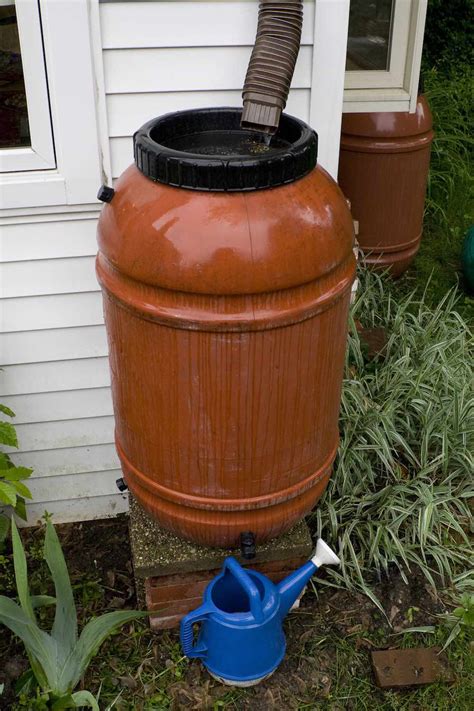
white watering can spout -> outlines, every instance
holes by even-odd
[[[311,562],[318,568],[324,565],[340,565],[341,563],[340,559],[322,539],[318,539],[316,548],[314,556],[311,558]]]

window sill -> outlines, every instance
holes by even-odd
[[[346,113],[380,112],[389,112],[410,111],[412,103],[411,96],[409,92],[403,89],[379,89],[347,89],[344,91],[343,112]]]

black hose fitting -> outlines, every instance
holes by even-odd
[[[256,554],[255,534],[250,531],[248,532],[242,532],[240,536],[241,554],[242,558],[249,560],[255,558]]]
[[[97,195],[97,199],[101,201],[106,203],[110,203],[113,198],[115,192],[113,188],[105,185],[102,185],[99,190]]]
[[[243,90],[243,111],[240,127],[272,134],[277,131],[281,113],[285,107],[298,54],[300,45],[303,16],[303,0],[261,0],[260,4],[256,39],[250,60]]]
[[[116,485],[118,489],[120,492],[124,492],[129,489],[124,479],[122,478],[118,478],[116,481]]]

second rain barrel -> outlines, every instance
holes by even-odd
[[[350,201],[353,217],[359,224],[358,240],[366,265],[382,270],[388,269],[393,277],[398,277],[406,270],[418,252],[422,235],[425,198],[433,136],[432,117],[427,101],[419,95],[415,113],[391,112],[349,113],[343,115],[338,179],[343,192]]]
[[[134,135],[135,163],[122,174],[114,189],[103,189],[104,207],[99,221],[97,273],[103,291],[116,426],[116,445],[128,487],[147,512],[165,528],[191,541],[211,546],[236,546],[242,532],[253,531],[258,544],[287,530],[314,506],[326,488],[338,444],[338,418],[345,352],[350,291],[355,272],[352,219],[342,193],[332,178],[316,164],[318,138],[306,124],[285,114],[270,146],[258,134],[240,130],[240,110],[223,108],[178,112],[150,121]]]

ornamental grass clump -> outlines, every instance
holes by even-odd
[[[434,588],[454,586],[458,593],[468,590],[473,583],[474,560],[469,539],[472,516],[471,507],[474,495],[474,391],[473,384],[474,340],[468,326],[456,311],[456,292],[451,290],[434,310],[412,297],[394,298],[383,278],[370,273],[362,275],[358,297],[352,311],[340,418],[341,440],[333,477],[315,515],[318,534],[337,546],[343,563],[340,571],[330,571],[328,584],[364,590],[378,605],[372,590],[373,582],[388,575],[395,565],[406,582],[413,570],[421,571]],[[370,357],[355,325],[386,330],[387,341],[381,353]]]
[[[0,595],[0,621],[22,640],[30,662],[31,670],[41,691],[41,698],[46,707],[56,711],[60,709],[86,706],[99,711],[97,701],[89,691],[83,690],[74,692],[89,664],[103,642],[124,624],[145,614],[132,610],[110,612],[90,620],[78,636],[77,614],[68,571],[56,532],[51,522],[47,520],[44,549],[44,557],[50,570],[55,586],[55,597],[30,595],[28,583],[26,557],[16,525],[12,520],[12,539],[15,575],[19,604],[7,597]],[[36,607],[55,604],[55,614],[51,633],[47,633],[38,624],[35,612]]]

